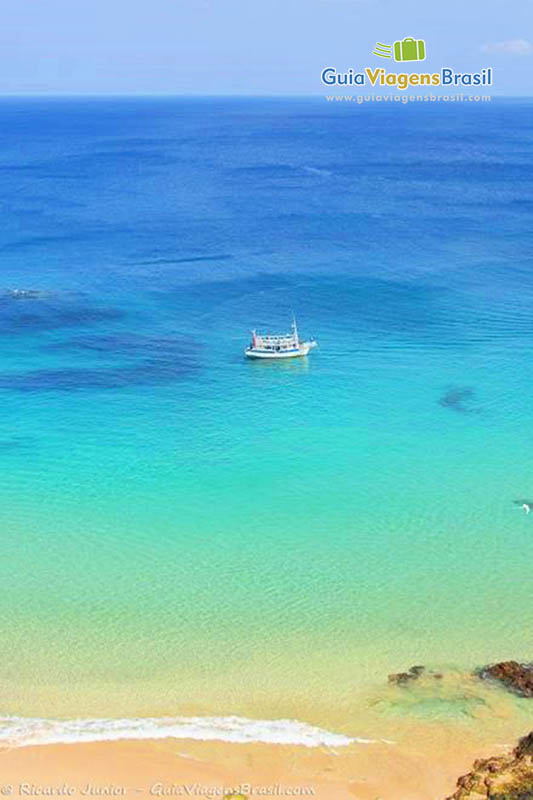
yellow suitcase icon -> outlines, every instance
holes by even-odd
[[[394,42],[394,57],[395,61],[421,61],[425,60],[425,40],[416,40],[410,37],[407,37],[402,40]]]

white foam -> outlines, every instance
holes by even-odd
[[[105,741],[173,738],[240,743],[270,743],[284,745],[299,745],[311,748],[320,746],[335,747],[347,746],[353,743],[369,744],[376,740],[349,737],[343,734],[330,732],[299,721],[285,719],[273,720],[255,720],[235,716],[219,717],[134,718],[130,719],[77,719],[61,720],[5,716],[0,718],[0,745],[15,747],[50,744]]]

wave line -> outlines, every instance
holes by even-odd
[[[238,743],[269,743],[285,745],[301,745],[309,748],[322,746],[333,747],[347,746],[355,743],[366,744],[375,743],[379,740],[347,736],[343,734],[331,732],[296,720],[283,719],[273,720],[262,720],[243,718],[235,716],[221,717],[180,717],[113,719],[77,719],[61,720],[4,716],[0,718],[0,745],[19,747],[34,745],[105,741],[174,738],[208,741],[220,741]]]

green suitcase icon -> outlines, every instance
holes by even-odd
[[[417,40],[407,37],[402,40],[394,42],[394,57],[395,61],[421,61],[425,60],[425,40]]]

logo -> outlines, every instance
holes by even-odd
[[[372,54],[382,58],[394,58],[395,62],[412,61],[424,61],[426,57],[426,53],[425,40],[421,39],[417,40],[407,37],[402,40],[395,41],[393,46],[377,42]]]
[[[477,72],[459,73],[449,66],[444,66],[432,72],[414,72],[389,70],[382,66],[359,68],[352,67],[341,72],[334,67],[325,67],[321,73],[321,82],[327,86],[364,86],[369,84],[373,87],[392,87],[402,92],[411,87],[418,86],[436,87],[493,86],[493,67],[484,67]],[[371,54],[384,59],[392,59],[396,62],[421,62],[426,60],[426,43],[424,39],[415,39],[410,36],[389,44],[377,42]]]

